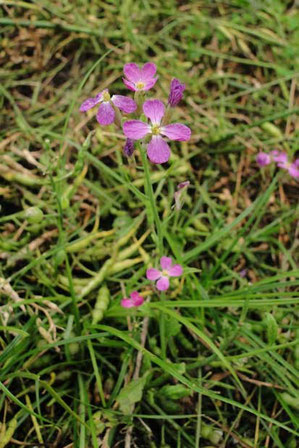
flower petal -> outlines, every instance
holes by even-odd
[[[136,103],[135,102],[132,98],[121,95],[113,95],[111,99],[115,106],[126,113],[131,113],[135,111],[137,107]]]
[[[127,87],[131,90],[133,91],[137,91],[138,89],[136,88],[134,83],[125,79],[124,77],[123,80],[123,81],[126,86]]]
[[[147,81],[145,81],[145,85],[144,86],[141,90],[146,91],[152,88],[155,84],[158,78],[152,78],[151,80]]]
[[[99,103],[102,99],[102,92],[98,94],[97,93],[96,97],[86,99],[81,105],[79,109],[81,112],[85,112],[90,109],[92,108]]]
[[[163,270],[169,270],[171,268],[172,264],[172,259],[170,257],[162,256],[160,260],[160,264]]]
[[[153,268],[149,268],[148,270],[147,268],[146,275],[147,279],[150,280],[154,281],[160,278],[162,274],[161,273],[159,270]]]
[[[126,121],[123,125],[123,129],[125,136],[134,140],[137,140],[142,138],[150,132],[150,126],[147,124],[139,120],[128,120],[130,121]]]
[[[257,164],[261,167],[268,165],[271,163],[271,159],[270,155],[264,152],[261,152],[257,154],[256,159]]]
[[[103,102],[100,106],[97,113],[96,117],[98,122],[102,125],[109,125],[113,123],[115,118],[115,112],[113,108],[109,102]]]
[[[132,308],[136,306],[140,306],[138,305],[136,305],[134,301],[130,298],[125,298],[121,300],[121,306],[125,308]]]
[[[164,163],[168,161],[170,157],[170,149],[168,144],[159,136],[153,136],[147,147],[147,154],[149,158],[152,163],[160,164]]]
[[[144,81],[149,80],[154,77],[155,74],[157,69],[156,65],[153,63],[147,62],[149,63],[144,64],[141,70],[141,80]]]
[[[161,134],[165,135],[166,136],[171,140],[181,141],[185,141],[189,140],[191,135],[191,131],[190,128],[183,124],[179,123],[173,123],[175,124],[170,124],[165,126],[161,128]]]
[[[143,107],[143,111],[147,118],[151,120],[153,124],[160,124],[160,122],[163,116],[164,116],[165,110],[164,104],[159,100],[153,99],[155,100],[148,100],[144,102]]]
[[[169,287],[169,281],[168,277],[163,276],[157,281],[156,286],[158,290],[163,291],[168,289]]]
[[[299,178],[299,159],[296,159],[295,162],[294,162],[289,166],[288,171],[291,176],[296,179]]]
[[[134,304],[134,306],[139,306],[143,304],[144,300],[142,296],[136,291],[133,291],[130,295],[131,298]]]
[[[127,63],[129,64],[125,64],[124,69],[124,71],[123,69],[125,75],[128,80],[135,83],[139,81],[141,77],[141,71],[137,64],[133,63]]]
[[[181,265],[177,264],[173,266],[168,270],[168,273],[170,277],[174,277],[181,276],[183,272],[183,269]]]
[[[274,150],[271,153],[273,159],[277,164],[278,167],[286,169],[288,164],[288,157],[286,152]]]

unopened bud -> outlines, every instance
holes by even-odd
[[[134,140],[127,138],[125,145],[123,149],[124,154],[128,157],[131,157],[134,151]]]
[[[179,80],[174,78],[171,82],[170,91],[168,101],[168,105],[169,103],[170,107],[175,107],[181,100],[183,96],[183,93],[185,89],[185,84],[181,83]]]

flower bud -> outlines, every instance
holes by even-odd
[[[124,154],[128,157],[131,157],[134,151],[134,140],[127,138],[125,145],[123,149]]]
[[[271,163],[271,159],[270,155],[264,152],[259,152],[256,157],[256,161],[260,167],[268,165]]]
[[[185,89],[185,84],[181,83],[179,80],[174,78],[171,82],[170,91],[168,101],[168,105],[169,103],[170,107],[175,107],[181,100],[183,96],[183,93]]]

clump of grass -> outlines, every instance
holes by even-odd
[[[296,445],[297,415],[298,330],[296,326],[298,295],[296,208],[296,182],[273,167],[260,171],[253,160],[259,151],[283,150],[293,157],[299,143],[296,127],[295,4],[279,1],[254,6],[249,2],[194,2],[187,5],[153,0],[139,5],[128,1],[117,4],[55,2],[3,3],[0,21],[2,28],[1,76],[0,185],[1,207],[0,230],[0,447],[30,444],[58,447],[136,446],[191,447],[198,446],[291,447]],[[157,95],[166,96],[172,75],[186,83],[185,101],[175,114],[192,126],[192,142],[176,148],[169,168],[152,168],[151,173],[164,240],[170,252],[187,271],[183,281],[176,281],[169,300],[158,301],[156,291],[145,278],[146,264],[158,253],[144,211],[144,178],[139,157],[130,161],[122,157],[123,142],[112,128],[95,127],[90,117],[82,117],[77,110],[81,100],[114,82],[121,93],[125,91],[119,76],[124,62],[154,60],[160,72]],[[125,290],[133,290],[137,282],[151,299],[138,311],[128,312],[119,306]],[[177,184],[187,179],[191,184],[182,210],[174,213],[171,207]],[[161,348],[160,317],[162,312],[167,339]]]

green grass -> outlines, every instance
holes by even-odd
[[[248,0],[176,2],[172,0],[132,2],[2,0],[0,8],[1,43],[0,58],[0,200],[0,447],[35,446],[90,448],[100,447],[215,447],[294,448],[298,434],[298,283],[298,184],[285,172],[258,168],[254,158],[259,151],[284,150],[293,159],[298,149],[296,85],[298,78],[298,15],[294,1],[273,0],[252,2]],[[151,96],[166,99],[172,76],[187,83],[184,99],[172,118],[185,123],[192,128],[191,142],[173,143],[171,163],[161,166],[147,165],[138,148],[133,159],[126,159],[122,153],[124,138],[114,127],[100,127],[93,116],[78,113],[80,102],[108,86],[119,94],[128,94],[121,80],[124,63],[155,61],[160,76]],[[160,296],[144,275],[149,262],[155,264],[161,253],[171,256],[184,266],[183,278],[173,280],[169,293]],[[121,308],[120,300],[135,289],[144,293],[147,302],[135,312]],[[173,209],[176,184],[188,179],[191,184],[180,212]],[[28,207],[36,207],[34,216],[28,215]]]

